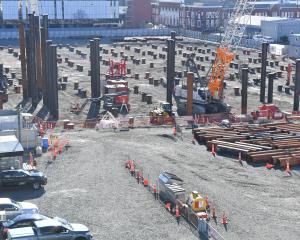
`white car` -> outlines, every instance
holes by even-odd
[[[18,202],[13,200],[9,198],[0,198],[0,211],[4,211],[5,212],[6,220],[11,219],[18,215],[26,213],[30,213],[35,214],[33,213],[38,213],[38,207],[34,204],[27,202]]]

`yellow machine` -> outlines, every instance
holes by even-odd
[[[153,124],[159,125],[164,124],[172,124],[173,122],[173,118],[172,109],[170,104],[165,102],[160,102],[160,107],[154,109],[149,112],[150,119],[150,123]]]
[[[207,206],[207,204],[205,200],[197,191],[193,191],[189,196],[187,202],[188,205],[193,211],[198,212],[206,212]]]

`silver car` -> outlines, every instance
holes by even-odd
[[[7,235],[9,240],[91,240],[92,238],[88,228],[81,224],[68,223],[65,219],[58,218],[51,219],[35,221],[32,228],[24,227],[26,228],[9,229]]]
[[[33,213],[38,213],[38,207],[34,204],[27,202],[18,202],[13,200],[9,198],[0,198],[0,211],[5,212],[6,221],[7,220],[12,219],[18,215],[28,213],[35,214]]]

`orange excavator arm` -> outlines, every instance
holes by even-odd
[[[223,98],[223,85],[225,74],[230,64],[230,63],[234,58],[234,53],[230,52],[231,51],[227,48],[219,48],[217,49],[216,58],[212,67],[212,73],[210,79],[208,83],[208,87],[212,97],[216,99],[218,99],[222,100]]]

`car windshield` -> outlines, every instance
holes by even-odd
[[[70,230],[74,230],[73,229],[70,223],[65,219],[57,217],[52,218],[58,221],[63,224],[64,227]]]
[[[8,227],[14,224],[16,222],[13,220],[9,220],[3,223],[3,225],[4,227]]]
[[[12,204],[17,205],[19,208],[21,206],[20,203],[11,199]]]

